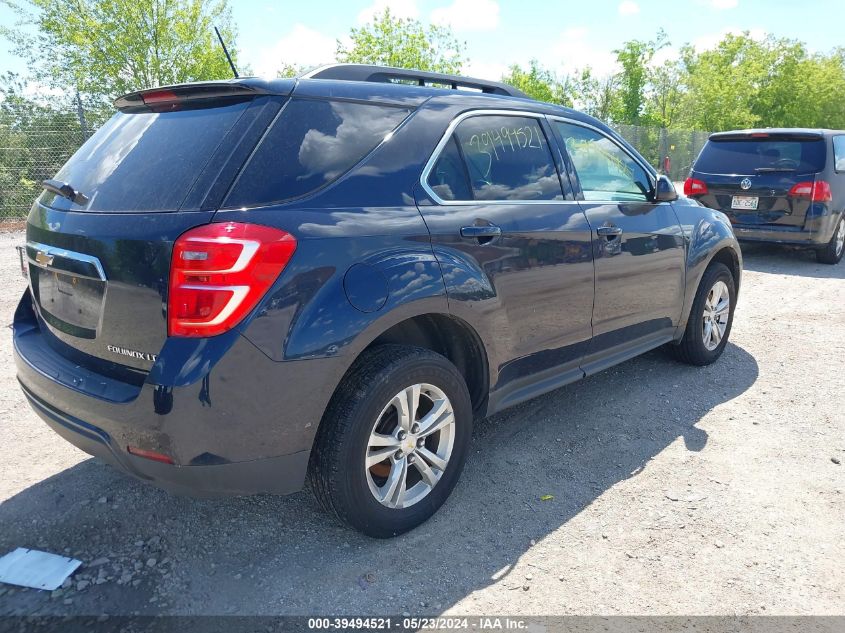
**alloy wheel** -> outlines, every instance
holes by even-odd
[[[720,344],[725,335],[730,315],[730,295],[728,287],[723,281],[719,280],[713,286],[709,292],[704,304],[702,337],[705,348],[709,351],[715,350]]]
[[[376,419],[368,441],[364,466],[370,491],[379,503],[390,508],[397,509],[410,507],[426,497],[437,484],[448,466],[455,440],[455,418],[452,404],[443,391],[431,384],[423,383],[407,387],[393,397]]]

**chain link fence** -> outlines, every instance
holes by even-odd
[[[56,111],[26,103],[20,105],[0,102],[0,221],[25,217],[34,200],[42,191],[41,182],[54,176],[59,169],[90,135],[84,120],[75,112]]]
[[[709,132],[625,125],[619,125],[614,127],[621,136],[637,149],[644,158],[659,171],[666,174],[671,180],[676,182],[685,180],[695,160],[709,137]]]
[[[0,102],[0,221],[22,218],[26,216],[34,200],[41,192],[41,182],[52,177],[105,118],[101,113],[84,113],[78,110],[58,111],[45,107],[34,107],[30,102],[19,106]],[[635,126],[620,125],[615,128],[629,142],[658,170],[668,174],[673,181],[684,181],[692,164],[709,136],[707,132],[673,130]],[[665,157],[669,157],[669,170],[665,169]]]

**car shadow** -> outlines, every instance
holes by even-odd
[[[680,438],[687,452],[707,451],[708,434],[695,425],[715,407],[739,396],[753,385],[759,375],[756,360],[742,348],[730,343],[720,361],[700,369],[677,363],[658,350],[475,424],[471,454],[456,490],[434,518],[409,534],[390,540],[373,540],[336,524],[307,493],[281,498],[265,496],[216,500],[198,500],[173,496],[124,476],[91,458],[31,487],[0,504],[0,552],[23,546],[76,556],[88,564],[77,573],[98,574],[89,564],[102,556],[110,560],[102,565],[111,579],[72,594],[70,605],[46,592],[18,591],[0,599],[0,613],[112,613],[369,614],[438,613],[496,581],[518,589],[523,581],[508,576],[527,550],[566,524],[615,485],[635,477],[650,477],[649,461]]]
[[[845,260],[836,265],[823,264],[818,262],[814,251],[808,249],[765,243],[753,243],[743,242],[741,245],[743,257],[743,267],[747,270],[772,274],[782,274],[816,278],[822,278],[841,279],[845,278]]]

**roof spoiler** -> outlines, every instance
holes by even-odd
[[[132,92],[115,99],[114,106],[120,111],[144,111],[161,112],[180,109],[186,106],[206,104],[213,101],[222,100],[226,101],[250,98],[270,92],[257,86],[236,82],[199,82],[195,83],[167,86]]]

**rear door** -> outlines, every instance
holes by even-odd
[[[653,180],[641,164],[620,144],[600,130],[568,120],[554,120],[553,125],[573,167],[581,198],[580,204],[591,226],[595,264],[595,301],[592,318],[593,338],[583,366],[588,374],[670,339],[680,317],[684,294],[686,245],[675,213],[670,203],[652,203]]]
[[[703,205],[723,211],[735,224],[750,225],[773,225],[803,230],[812,202],[809,196],[800,192],[811,189],[814,182],[825,169],[827,154],[826,142],[820,133],[729,133],[712,135],[694,164],[692,177],[704,184],[707,193],[696,197]]]
[[[27,253],[31,291],[42,328],[56,351],[98,371],[149,370],[167,336],[165,308],[173,240],[188,229],[209,222],[237,171],[283,102],[283,97],[244,93],[193,101],[170,91],[157,91],[146,104],[140,97],[116,114],[79,149],[54,178],[84,195],[74,201],[46,189],[30,211],[27,227]]]
[[[568,190],[566,200],[548,139],[549,131],[544,117],[530,113],[476,111],[457,118],[438,148],[424,175],[425,193],[419,198],[419,208],[429,228],[434,249],[442,269],[452,310],[487,330],[481,333],[489,344],[490,364],[499,374],[495,385],[501,407],[524,398],[544,372],[551,381],[580,377],[579,365],[591,337],[590,321],[593,301],[593,268],[588,221]]]

